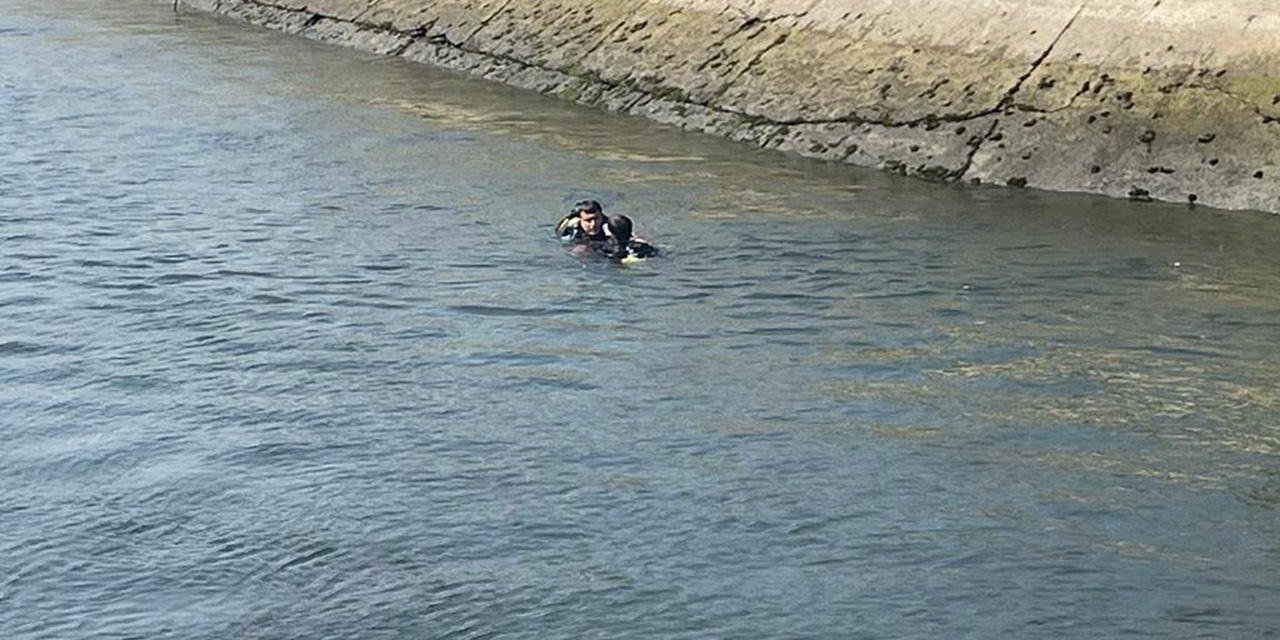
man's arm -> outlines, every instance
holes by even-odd
[[[566,216],[560,220],[556,227],[556,232],[558,236],[563,237],[573,235],[577,229],[579,224],[579,216],[575,213]]]

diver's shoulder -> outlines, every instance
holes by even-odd
[[[627,252],[629,256],[637,258],[646,258],[658,256],[661,253],[657,246],[646,240],[641,238],[632,238],[628,244]]]

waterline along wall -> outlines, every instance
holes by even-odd
[[[1280,14],[1273,0],[457,0],[181,0],[183,7],[225,14],[251,23],[465,72],[576,101],[779,150],[931,179],[1098,193],[1124,198],[1199,203],[1216,207],[1280,212]]]

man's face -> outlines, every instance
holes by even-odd
[[[603,221],[603,216],[601,213],[581,212],[579,215],[579,221],[580,227],[585,234],[590,235],[594,235],[599,232]]]

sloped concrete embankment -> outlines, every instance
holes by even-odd
[[[971,0],[231,0],[183,0],[183,5],[294,33],[452,69],[576,101],[779,150],[932,179],[1107,194],[1124,198],[1195,202],[1218,207],[1280,212],[1280,15],[1269,0],[1113,0],[1107,3],[1070,0],[975,1]]]

